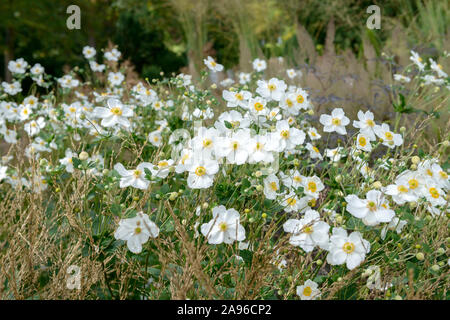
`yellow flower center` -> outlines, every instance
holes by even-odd
[[[375,122],[371,119],[367,119],[369,120],[366,120],[366,124],[371,127],[374,127],[375,126]]]
[[[374,201],[369,201],[367,204],[367,208],[371,211],[375,211],[377,209],[376,204]]]
[[[204,139],[202,144],[203,144],[204,147],[207,147],[211,145],[212,144],[212,140],[210,139]]]
[[[338,118],[333,118],[331,122],[332,122],[333,125],[339,126],[341,124],[341,120]]]
[[[239,127],[240,123],[239,121],[232,121],[231,123],[233,128]]]
[[[214,61],[211,61],[210,63],[212,67],[214,67],[218,64]]]
[[[317,186],[315,182],[314,181],[310,181],[309,183],[308,181],[307,188],[307,189],[313,193],[315,193],[317,189]]]
[[[276,86],[273,84],[269,84],[268,87],[269,90],[272,91],[276,89]]]
[[[254,105],[254,109],[257,111],[259,111],[263,110],[264,107],[262,103],[258,102],[257,101]]]
[[[256,148],[257,150],[261,150],[262,148],[262,144],[259,142],[256,143]]]
[[[296,204],[297,200],[294,198],[288,198],[287,200],[287,204],[290,206],[294,206]]]
[[[348,254],[352,253],[355,249],[355,245],[354,244],[350,242],[346,242],[343,246],[343,251],[347,253]]]
[[[303,179],[299,176],[295,176],[294,175],[293,180],[297,182],[301,182],[302,180]]]
[[[393,135],[392,133],[388,131],[389,132],[385,132],[385,136],[386,140],[391,141],[393,139]]]
[[[293,102],[289,99],[286,99],[286,103],[288,107],[292,107],[293,106]]]
[[[399,185],[397,188],[399,192],[405,193],[408,192],[408,188],[407,187],[403,185]]]
[[[410,189],[416,189],[419,185],[419,184],[418,180],[414,179],[410,179],[408,182]]]
[[[316,205],[316,199],[314,198],[308,201],[308,206],[313,207],[317,206]]]
[[[312,148],[316,153],[320,153],[319,149],[317,147],[313,146]]]
[[[139,178],[142,172],[140,170],[136,169],[135,171],[134,169],[133,175],[137,178]]]
[[[277,191],[278,189],[277,183],[275,182],[270,182],[270,186],[273,191]]]
[[[233,149],[236,150],[237,150],[238,146],[239,148],[239,143],[237,141],[233,141],[235,142],[231,142],[233,143],[231,144]]]
[[[300,104],[304,102],[304,97],[302,95],[298,95],[296,99],[298,101],[296,102]]]
[[[280,134],[282,138],[286,139],[289,138],[290,132],[289,134],[289,130],[282,130]]]
[[[435,188],[430,188],[429,191],[430,195],[434,198],[436,199],[439,198],[440,195],[439,194],[438,190]]]
[[[140,234],[142,231],[143,230],[139,227],[136,227],[135,230],[135,234]]]
[[[366,146],[367,142],[365,137],[360,137],[358,141],[361,147],[362,145],[362,147]]]
[[[160,161],[159,163],[158,161],[158,166],[161,167],[167,167],[168,166],[168,162],[166,161]]]
[[[120,116],[122,115],[122,111],[121,108],[117,107],[115,107],[111,109],[111,113],[113,113],[115,115]]]
[[[187,154],[186,154],[182,157],[181,161],[183,165],[188,158],[189,160],[189,155]]]
[[[311,287],[308,286],[303,289],[303,294],[304,296],[308,296],[308,297],[312,294],[312,290]]]
[[[433,172],[429,169],[426,170],[426,171],[429,176],[433,176]]]
[[[235,95],[236,99],[237,99],[241,101],[243,100],[243,95],[240,93],[238,93]]]
[[[442,179],[448,179],[448,174],[446,172],[442,171],[440,171],[439,174],[440,175]]]
[[[303,232],[307,234],[312,234],[313,232],[314,231],[312,226],[308,226],[303,228]]]
[[[219,225],[219,227],[222,232],[224,232],[228,229],[228,225],[224,222],[221,222]]]
[[[198,176],[202,176],[206,173],[206,169],[202,166],[198,166],[195,171],[195,174]]]

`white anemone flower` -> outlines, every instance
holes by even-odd
[[[96,54],[96,52],[95,48],[89,46],[85,46],[82,52],[85,58],[89,60],[89,59],[93,58]]]
[[[356,138],[356,148],[364,151],[369,152],[372,150],[372,146],[370,142],[370,137],[360,132]]]
[[[296,291],[297,295],[299,296],[301,300],[314,300],[319,298],[321,294],[317,283],[309,279],[307,280],[306,280],[304,284],[300,286],[297,286]]]
[[[223,98],[227,101],[227,107],[231,108],[239,106],[243,108],[246,108],[248,104],[248,100],[252,97],[252,95],[249,91],[243,90],[242,90],[238,92],[234,92],[226,90],[223,90],[222,94]]]
[[[304,132],[294,127],[290,127],[290,126],[287,120],[282,120],[277,122],[276,127],[276,131],[272,133],[272,138],[274,142],[279,140],[278,146],[275,151],[281,152],[287,150],[293,150],[297,145],[301,145],[304,141],[306,136]]]
[[[223,65],[219,64],[210,56],[208,56],[207,59],[204,59],[204,63],[211,71],[215,72],[219,72],[223,70],[224,69]]]
[[[327,115],[323,114],[320,117],[320,123],[324,126],[323,130],[325,131],[323,132],[337,132],[338,134],[345,135],[347,134],[345,127],[345,126],[349,124],[350,120],[346,117],[344,112],[342,108],[336,108],[332,111],[331,115]]]
[[[259,94],[264,98],[270,101],[272,100],[276,101],[280,101],[283,96],[287,86],[285,82],[276,78],[272,78],[268,81],[262,80],[258,80],[257,83],[258,87],[255,91]]]
[[[152,176],[158,177],[163,179],[167,177],[170,172],[174,162],[172,159],[167,159],[169,160],[162,160],[158,161],[157,165],[153,166],[151,170]]]
[[[33,120],[29,122],[24,125],[24,129],[30,137],[38,134],[39,133],[41,129],[45,127],[45,121],[43,117],[39,117],[37,120]]]
[[[108,75],[108,81],[111,85],[112,86],[119,86],[123,81],[125,77],[124,76],[121,72],[109,72]]]
[[[223,137],[218,139],[216,151],[216,155],[227,159],[228,163],[240,165],[244,164],[247,160],[249,155],[248,145],[250,141],[250,133],[248,129],[240,129],[237,131],[232,133],[230,137]]]
[[[349,195],[344,198],[347,203],[346,210],[351,214],[357,218],[362,219],[363,223],[369,226],[374,226],[380,223],[389,222],[394,218],[395,212],[388,207],[387,199],[386,201],[381,191],[377,190],[370,190],[366,195],[366,199],[361,199],[355,195]]]
[[[150,183],[145,177],[146,173],[145,172],[145,168],[151,171],[153,169],[153,165],[147,162],[143,162],[138,165],[135,170],[127,170],[121,163],[117,163],[113,168],[121,175],[120,184],[120,188],[124,188],[130,186],[140,189],[145,190],[147,189]]]
[[[397,146],[399,146],[403,144],[403,139],[401,135],[402,134],[396,134],[391,131],[388,124],[382,123],[384,124],[375,126],[374,131],[377,136],[383,140],[382,144],[392,149]]]
[[[316,199],[319,197],[320,193],[325,187],[323,183],[321,182],[320,178],[316,176],[311,176],[313,177],[305,177],[302,181],[304,189],[304,193],[308,196],[312,197]]]
[[[273,174],[269,174],[263,181],[264,185],[264,194],[266,198],[272,200],[274,199],[278,196],[280,188],[279,180],[277,176]]]
[[[287,76],[291,79],[293,79],[298,75],[296,71],[293,69],[287,69],[286,72]]]
[[[9,71],[11,71],[11,73],[21,74],[25,73],[27,68],[28,68],[28,63],[22,58],[18,58],[20,59],[9,61],[8,66]]]
[[[109,61],[113,61],[117,62],[119,59],[122,53],[115,48],[114,48],[110,51],[108,51],[104,53],[104,57]]]
[[[258,72],[264,71],[267,67],[266,61],[261,59],[256,58],[253,62],[252,65],[253,65],[253,69]]]
[[[410,60],[418,67],[420,71],[424,71],[425,67],[424,63],[423,65],[423,60],[419,55],[419,54],[412,50],[410,51],[411,55]]]
[[[126,128],[130,128],[130,121],[126,118],[133,117],[133,110],[130,108],[122,104],[118,99],[111,98],[107,100],[108,108],[104,107],[96,107],[94,110],[94,115],[99,118],[102,118],[101,125],[105,127],[113,127],[118,124]]]
[[[340,227],[335,227],[330,237],[329,250],[327,257],[327,262],[331,265],[340,265],[345,263],[348,269],[352,270],[360,265],[364,261],[366,254],[370,252],[370,244],[367,240],[363,239],[361,234],[356,231],[348,235],[346,230]]]
[[[201,226],[201,232],[208,240],[208,244],[219,244],[223,243],[230,244],[236,241],[243,241],[245,238],[245,231],[244,227],[240,223],[240,215],[236,210],[232,208],[227,210],[225,206],[221,205],[213,208],[212,212],[213,216],[213,219],[207,223],[206,223]]]
[[[206,158],[206,157],[193,156],[192,158],[187,160],[185,164],[185,167],[189,174],[187,181],[189,188],[196,189],[203,189],[211,187],[214,181],[214,175],[219,171],[219,166],[216,160]]]
[[[72,173],[74,172],[74,168],[72,160],[72,158],[77,157],[79,156],[70,149],[66,149],[65,153],[65,157],[59,160],[60,164],[65,166],[67,172]]]
[[[142,212],[138,212],[135,218],[121,219],[118,227],[114,234],[115,239],[122,240],[126,241],[128,249],[132,252],[136,254],[142,252],[142,244],[146,243],[150,237],[155,238],[159,235],[159,229],[156,224],[149,219],[148,215]]]
[[[290,244],[301,247],[306,252],[311,252],[315,246],[327,249],[329,238],[328,232],[330,227],[326,222],[320,220],[320,216],[318,212],[314,210],[307,210],[303,218],[299,220],[297,219],[290,219],[285,222],[283,226],[284,231],[293,234],[289,240]]]
[[[430,64],[430,68],[437,73],[439,77],[443,78],[447,78],[448,77],[447,73],[446,73],[442,70],[443,66],[437,63],[432,59],[430,58],[429,60]]]

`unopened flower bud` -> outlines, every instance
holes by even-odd
[[[82,160],[87,160],[89,158],[89,154],[87,152],[83,151],[79,154],[79,159]]]
[[[374,188],[378,189],[382,188],[382,183],[380,181],[376,181],[372,184]]]
[[[178,197],[178,193],[176,192],[172,192],[169,197],[170,202],[171,201],[173,201]]]

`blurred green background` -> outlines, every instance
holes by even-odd
[[[386,40],[399,28],[406,30],[407,40],[411,48],[418,46],[439,50],[443,49],[444,34],[448,34],[449,1],[403,0],[384,1],[364,0],[277,0],[213,0],[24,0],[0,0],[0,79],[8,78],[5,68],[9,60],[22,57],[32,64],[39,62],[46,68],[46,72],[56,76],[63,75],[65,66],[83,65],[82,47],[86,45],[94,46],[102,58],[101,48],[105,48],[110,41],[118,46],[125,59],[130,59],[136,70],[142,77],[157,77],[160,72],[179,72],[184,67],[199,68],[203,57],[213,55],[228,69],[258,57],[284,56],[293,67],[300,62],[295,59],[295,52],[304,45],[298,33],[302,27],[309,34],[316,51],[321,54],[326,41],[328,21],[334,19],[335,31],[334,44],[337,54],[350,48],[358,58],[362,55],[362,45],[364,38],[368,39],[379,56]],[[81,30],[68,30],[66,26],[67,6],[75,4],[81,8]],[[381,9],[381,30],[369,30],[366,26],[366,21],[370,14],[366,13],[367,6],[377,4]]]

